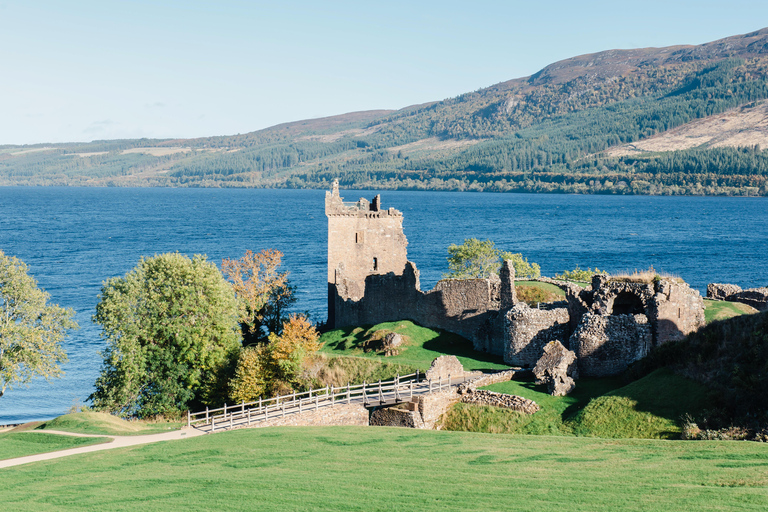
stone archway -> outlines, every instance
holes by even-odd
[[[644,304],[641,298],[629,291],[622,291],[613,299],[610,314],[613,315],[628,314],[632,315],[641,314],[645,315],[646,313]]]

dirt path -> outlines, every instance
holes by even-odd
[[[184,439],[206,434],[196,429],[186,429],[156,434],[132,436],[119,436],[88,434],[79,434],[54,430],[32,431],[36,432],[66,435],[78,437],[88,437],[111,438],[111,442],[69,449],[9,459],[0,460],[0,468],[6,468],[39,461],[48,460],[79,454],[124,447],[166,441]]]

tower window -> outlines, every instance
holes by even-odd
[[[360,231],[355,233],[355,241],[357,244],[361,244],[364,243],[364,231]]]
[[[378,270],[378,261],[376,257],[374,257],[373,260],[373,270],[376,271]]]

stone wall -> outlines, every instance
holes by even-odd
[[[707,297],[717,300],[725,300],[733,302],[738,302],[746,304],[760,311],[768,311],[768,287],[759,288],[743,289],[736,285],[728,284],[712,283],[707,285]]]
[[[595,377],[615,375],[621,373],[632,363],[647,355],[652,345],[652,337],[651,328],[644,315],[614,315],[606,316],[593,313],[588,313],[583,316],[579,326],[569,340],[570,347],[577,355],[580,376]]]
[[[412,428],[425,428],[424,423],[421,418],[421,414],[416,410],[411,410],[399,407],[388,407],[374,410],[370,416],[370,426],[386,426]]]
[[[418,408],[423,424],[422,428],[433,429],[441,416],[454,404],[460,400],[460,396],[454,386],[452,388],[418,397]]]
[[[286,417],[271,418],[265,421],[255,422],[251,426],[256,427],[289,426],[365,426],[369,425],[369,411],[361,404],[337,404],[329,407],[322,407],[314,411],[306,411],[300,414],[287,415]]]
[[[505,320],[505,327],[507,342],[507,349],[504,355],[504,360],[507,364],[522,366],[534,366],[541,356],[544,346],[551,341],[568,339],[569,312],[567,308],[537,309],[531,308],[524,303],[519,303],[506,313]]]
[[[703,299],[697,290],[692,290],[686,283],[662,279],[655,285],[656,293],[653,299],[653,304],[655,311],[655,316],[649,318],[652,322],[654,329],[654,339],[656,346],[667,342],[681,340],[687,335],[705,325],[704,306]]]
[[[349,325],[369,325],[384,322],[408,319],[428,328],[447,330],[463,336],[473,342],[475,349],[501,355],[503,351],[503,339],[499,311],[501,282],[499,278],[459,280],[449,279],[438,282],[433,290],[425,293],[420,290],[419,271],[412,262],[408,262],[402,274],[370,275],[365,278],[362,297],[356,298],[350,288],[355,279],[348,279],[344,268],[336,269],[335,284],[331,289],[331,300],[335,314],[329,319],[331,327],[337,328]]]
[[[475,390],[461,395],[461,402],[470,404],[491,406],[505,408],[528,414],[533,414],[541,409],[534,401],[514,395],[505,394],[484,390]]]

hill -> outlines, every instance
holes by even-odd
[[[768,28],[700,45],[608,51],[570,58],[547,66],[533,76],[515,79],[457,97],[393,111],[378,110],[284,124],[247,134],[182,140],[97,141],[85,144],[44,144],[33,146],[0,146],[0,184],[113,185],[273,187],[327,187],[335,177],[346,187],[464,190],[646,194],[717,194],[768,195],[768,156],[765,127],[768,92]]]

